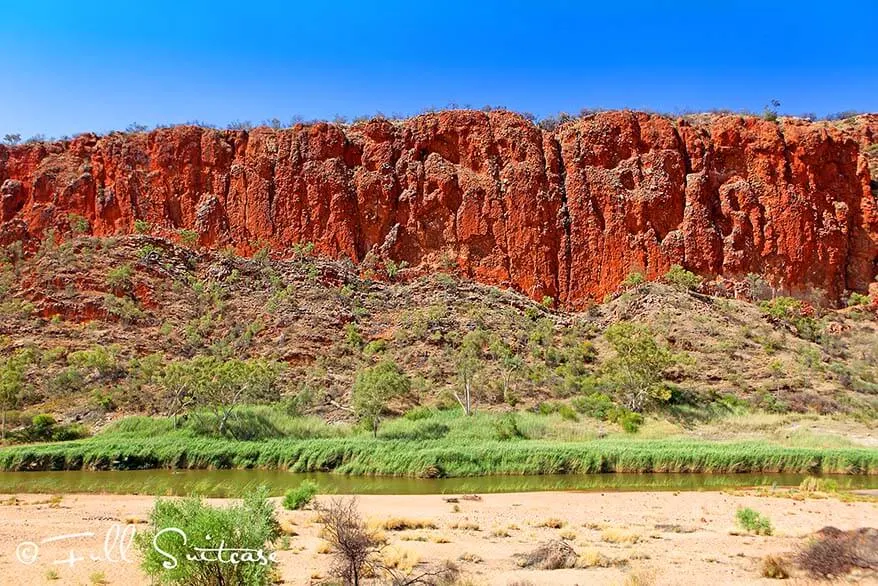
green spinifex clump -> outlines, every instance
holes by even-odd
[[[274,555],[271,545],[280,535],[273,505],[267,499],[268,490],[263,487],[250,493],[241,503],[223,507],[213,507],[194,497],[181,500],[157,499],[150,515],[150,529],[136,534],[135,543],[143,557],[142,568],[158,584],[194,586],[213,586],[217,584],[232,586],[258,586],[270,584],[274,565]],[[211,550],[203,555],[194,548]]]

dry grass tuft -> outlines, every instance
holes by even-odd
[[[652,586],[656,581],[656,572],[654,569],[643,567],[639,567],[631,570],[626,577],[624,584],[626,586]]]
[[[398,531],[418,529],[436,529],[437,525],[432,521],[420,519],[398,518],[390,518],[379,522],[374,526],[389,531]]]
[[[579,556],[576,562],[576,568],[608,567],[612,565],[612,561],[596,549],[592,548],[583,551]]]
[[[761,575],[764,577],[774,579],[787,579],[790,575],[785,560],[777,556],[768,555],[763,558],[761,569]]]
[[[419,563],[420,559],[417,553],[410,550],[394,546],[390,546],[382,551],[382,563],[383,567],[404,572],[409,572]]]
[[[603,530],[601,534],[601,540],[610,543],[628,543],[633,544],[638,542],[641,537],[637,532],[621,528],[615,528],[611,527]]]
[[[556,518],[547,518],[535,526],[539,527],[543,527],[547,528],[560,529],[566,525],[566,522],[560,519]]]

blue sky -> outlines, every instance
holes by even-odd
[[[640,108],[667,111],[719,108],[761,110],[772,98],[782,101],[781,112],[825,114],[842,110],[878,111],[878,61],[869,23],[876,18],[875,0],[774,2],[724,1],[491,2],[421,1],[371,3],[339,0],[314,2],[117,0],[110,2],[41,0],[3,3],[0,42],[0,133],[60,135],[123,128],[133,122],[151,125],[201,120],[223,126],[233,120],[328,118],[382,112],[408,114],[449,104],[498,105],[542,116],[589,107]]]

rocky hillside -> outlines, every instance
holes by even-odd
[[[732,116],[695,116],[676,119],[636,112],[607,112],[566,121],[546,131],[519,115],[505,111],[481,112],[460,110],[428,114],[402,121],[375,119],[351,125],[318,123],[277,130],[232,131],[183,126],[142,133],[79,136],[69,141],[0,148],[0,244],[20,242],[33,251],[48,231],[106,236],[145,232],[218,250],[228,246],[246,255],[266,246],[286,259],[305,248],[331,258],[348,258],[374,275],[393,275],[401,265],[418,274],[453,269],[482,283],[512,288],[540,301],[547,297],[566,309],[582,309],[611,292],[634,270],[656,279],[675,263],[714,280],[717,292],[740,292],[748,274],[757,274],[776,292],[837,304],[852,291],[866,292],[876,276],[878,213],[870,163],[874,165],[878,119],[871,115],[838,123]]]
[[[573,313],[554,310],[519,294],[438,272],[416,277],[415,269],[402,269],[386,282],[363,278],[351,261],[326,260],[304,250],[289,258],[273,258],[264,251],[248,258],[197,247],[187,248],[150,235],[104,238],[77,236],[59,242],[47,238],[29,255],[17,244],[5,247],[0,262],[0,366],[15,363],[24,378],[16,408],[23,413],[48,412],[93,423],[123,413],[166,413],[171,407],[167,386],[159,377],[169,366],[203,356],[221,360],[258,358],[282,366],[281,394],[300,410],[333,419],[350,419],[350,392],[357,371],[386,359],[397,363],[412,379],[412,392],[393,409],[399,412],[419,404],[455,405],[451,392],[460,388],[459,352],[467,335],[484,332],[474,375],[477,408],[533,407],[543,401],[566,401],[602,390],[601,371],[613,355],[605,334],[610,325],[630,321],[648,326],[657,341],[682,358],[666,374],[673,390],[668,407],[702,409],[742,402],[770,411],[846,412],[872,421],[878,411],[878,324],[873,306],[861,305],[841,310],[818,310],[802,304],[792,310],[703,294],[678,283],[631,283],[587,311]],[[754,279],[753,288],[766,288]]]

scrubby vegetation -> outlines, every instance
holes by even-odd
[[[759,535],[771,535],[774,531],[770,520],[765,516],[750,508],[741,508],[736,513],[736,519],[739,525],[744,529]]]
[[[313,499],[317,494],[318,490],[318,486],[314,483],[306,480],[300,483],[297,488],[288,490],[284,495],[282,504],[285,509],[292,510],[299,510],[310,504]]]
[[[757,304],[703,294],[709,287],[696,275],[676,265],[656,284],[636,272],[608,302],[577,314],[560,311],[554,299],[539,303],[507,291],[471,283],[443,273],[413,278],[402,261],[375,258],[360,266],[314,257],[314,244],[303,242],[278,261],[262,243],[253,243],[253,258],[195,249],[197,237],[174,232],[168,240],[151,235],[161,229],[139,222],[137,236],[97,240],[72,229],[60,242],[51,234],[33,251],[11,244],[0,253],[0,285],[6,293],[0,308],[0,427],[6,443],[78,440],[67,445],[33,445],[0,449],[0,465],[6,468],[283,466],[296,469],[424,475],[625,470],[776,470],[874,472],[874,456],[851,440],[792,427],[813,417],[833,417],[831,428],[866,429],[878,415],[878,323],[872,310],[854,295],[852,307],[832,312],[793,298],[776,297]],[[766,290],[755,274],[748,286],[756,298]],[[661,439],[648,446],[637,438]]]
[[[272,543],[281,535],[273,507],[267,499],[267,490],[260,489],[245,497],[243,503],[230,505],[223,508],[215,508],[194,497],[183,500],[157,500],[150,516],[150,528],[135,535],[135,542],[143,557],[142,568],[156,583],[192,586],[213,586],[220,584],[239,586],[260,586],[273,583],[273,568]],[[192,554],[194,547],[215,548],[221,541],[237,548],[262,552],[262,559],[254,552],[252,561],[234,564],[221,561],[209,554],[206,560]]]

